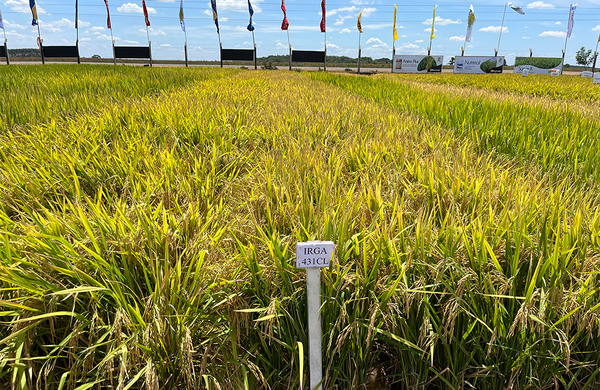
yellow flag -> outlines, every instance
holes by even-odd
[[[362,20],[361,22],[362,13],[363,11],[361,10],[358,16],[357,21],[357,27],[360,33],[363,33],[362,28]]]
[[[434,7],[433,14],[433,18],[432,22],[431,33],[430,40],[434,39],[435,37],[434,29],[435,19],[436,18],[435,13],[437,6],[436,4]]]
[[[393,32],[393,40],[395,41],[399,39],[397,34],[396,23],[396,19],[397,7],[395,3],[394,6],[394,15]]]

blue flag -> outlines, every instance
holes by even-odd
[[[248,0],[248,4],[250,17],[249,25],[247,26],[247,30],[250,31],[254,31],[255,29],[255,28],[252,23],[252,19],[254,12],[250,2],[250,0]]]
[[[29,0],[29,2],[33,17],[32,22],[32,26],[34,26],[38,25],[38,20],[36,5],[35,0]]]
[[[216,0],[211,0],[211,5],[213,12],[213,17],[217,30],[218,34],[219,32],[219,28],[217,11],[217,7]]]
[[[78,0],[75,0],[75,27],[77,30],[78,26]]]

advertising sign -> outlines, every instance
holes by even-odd
[[[407,55],[394,55],[394,63],[393,72],[398,73],[416,73],[441,72],[443,63],[444,56]]]
[[[553,69],[557,73],[562,73],[562,58],[558,57],[555,58],[551,57],[516,57],[514,71],[514,73],[522,73],[526,68],[530,74],[551,74]]]
[[[505,56],[457,56],[455,59],[454,73],[486,74],[487,73],[502,73],[505,62]]]

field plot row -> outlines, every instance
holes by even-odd
[[[338,264],[322,273],[325,389],[475,388],[480,389],[575,388],[598,387],[600,337],[598,276],[600,239],[596,130],[598,117],[557,106],[490,97],[460,95],[412,80],[300,73],[157,69],[98,67],[77,75],[71,67],[33,68],[27,76],[9,68],[16,86],[43,85],[49,96],[29,98],[39,108],[19,108],[20,100],[4,100],[11,115],[1,114],[0,149],[0,387],[74,389],[278,389],[307,388],[305,273],[294,268],[294,243],[315,238],[338,243]],[[79,104],[70,89],[88,90],[85,111],[70,107]],[[94,87],[95,71],[110,74],[107,88]],[[143,84],[156,86],[152,93],[137,90]],[[42,102],[64,101],[62,108]]]

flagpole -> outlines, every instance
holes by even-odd
[[[185,50],[185,59],[186,67],[188,67],[188,61],[187,44],[187,32],[188,31],[184,30],[185,42],[184,46]]]
[[[289,29],[289,25],[287,29],[286,29],[288,41],[289,53],[289,69],[291,72],[292,68],[292,49],[290,40]]]
[[[254,60],[255,70],[257,70],[257,55],[256,48],[255,37],[254,30],[252,30],[253,47],[254,49]]]
[[[115,49],[113,33],[112,24],[111,25],[110,31],[111,33],[111,38],[113,50],[113,56],[114,64],[116,67],[116,62]]]
[[[38,39],[39,39],[40,43],[39,47],[41,56],[42,64],[45,64],[45,60],[43,52],[43,43],[41,37],[40,27],[39,24],[39,20],[37,20]]]
[[[361,73],[360,72],[361,56],[361,33],[359,30],[359,37],[358,54],[358,59],[357,74]]]
[[[595,73],[595,67],[598,54],[598,45],[600,42],[600,36],[599,39],[598,39],[594,53],[594,59],[592,69],[592,73]]]
[[[507,3],[505,3],[504,11],[503,16],[500,32],[499,39],[496,51],[496,55],[498,54],[500,47],[501,38],[503,30],[503,26],[504,24],[506,11],[507,5]]]

